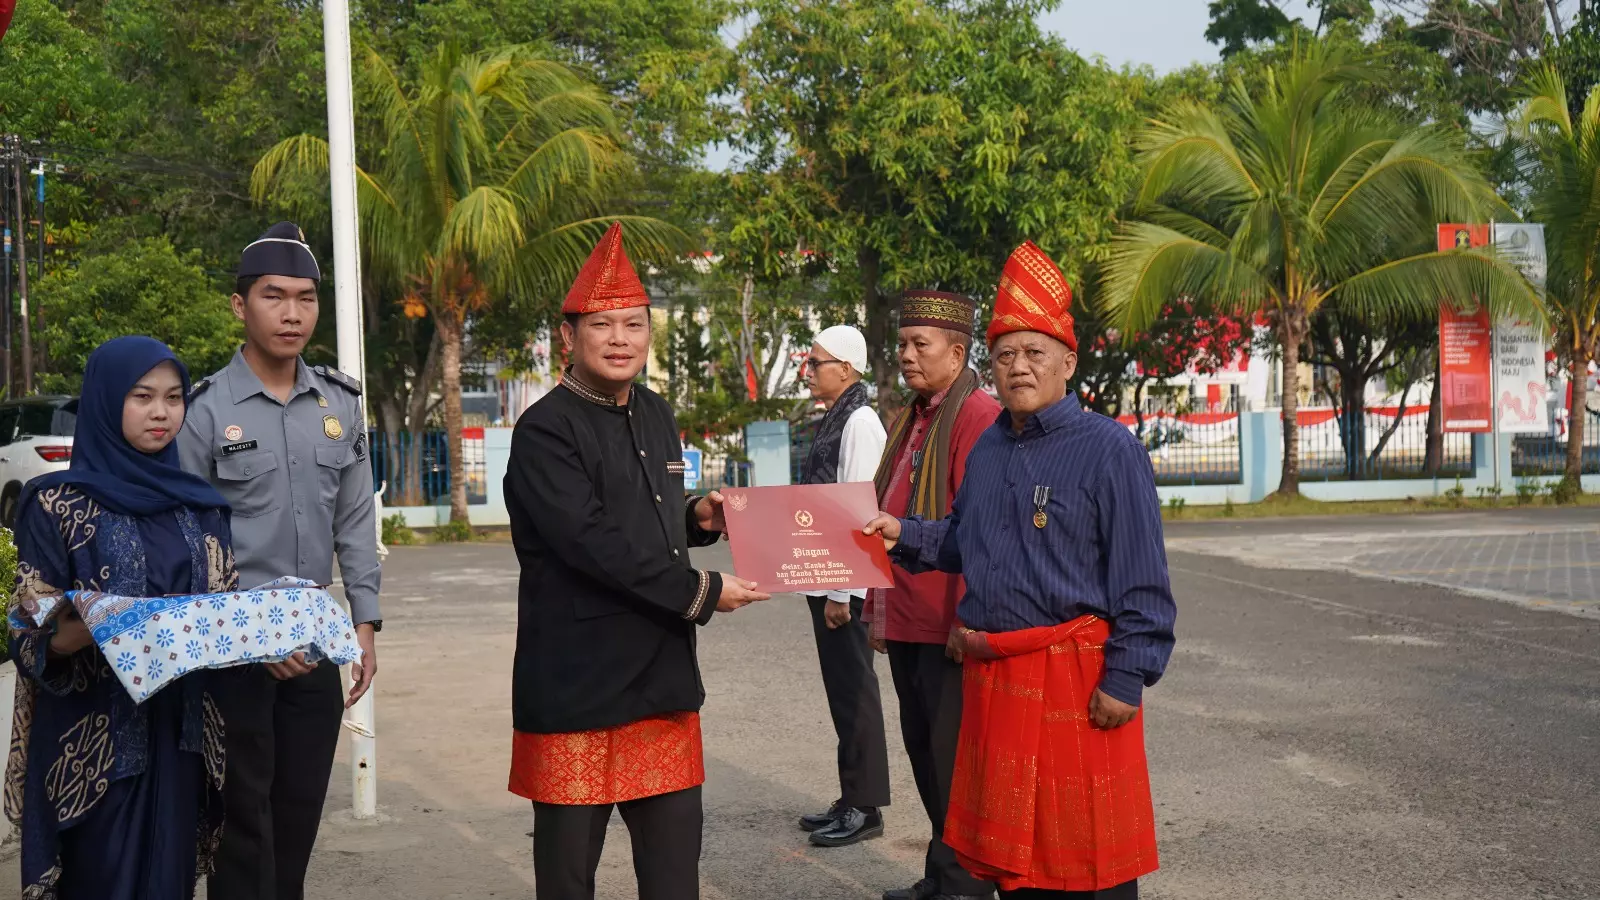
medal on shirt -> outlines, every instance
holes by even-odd
[[[326,415],[323,420],[325,436],[331,439],[336,440],[340,439],[343,434],[342,426],[338,418],[332,415]]]
[[[1036,485],[1034,489],[1034,499],[1035,512],[1033,518],[1033,523],[1036,529],[1044,529],[1048,523],[1048,517],[1045,510],[1051,493],[1050,486]]]
[[[912,454],[912,463],[911,470],[908,474],[909,479],[914,485],[917,479],[924,453],[922,450],[914,450]]]

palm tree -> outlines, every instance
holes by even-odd
[[[1563,78],[1553,65],[1534,72],[1523,86],[1524,101],[1515,124],[1520,146],[1519,162],[1531,188],[1532,219],[1545,224],[1548,261],[1546,303],[1552,314],[1560,355],[1570,364],[1570,393],[1567,452],[1562,490],[1570,494],[1580,493],[1586,423],[1588,365],[1600,355],[1600,87],[1590,88],[1578,120],[1574,123]]]
[[[1282,350],[1284,439],[1281,496],[1299,494],[1298,368],[1311,317],[1329,302],[1381,326],[1436,314],[1439,297],[1489,298],[1492,307],[1533,312],[1538,299],[1516,268],[1487,252],[1436,252],[1433,243],[1437,222],[1479,222],[1500,202],[1456,135],[1437,129],[1411,125],[1355,100],[1351,89],[1382,74],[1335,48],[1316,44],[1295,48],[1285,62],[1264,68],[1252,89],[1236,76],[1215,108],[1190,101],[1175,102],[1143,129],[1138,139],[1142,169],[1129,220],[1120,227],[1105,274],[1105,311],[1127,334],[1146,328],[1173,300],[1190,296],[1235,316],[1265,315]]]
[[[628,171],[629,160],[608,98],[569,69],[521,47],[470,55],[445,44],[427,61],[414,88],[404,85],[397,70],[371,49],[365,49],[358,78],[366,108],[378,112],[357,175],[363,251],[374,279],[405,294],[408,309],[425,308],[440,335],[443,406],[449,449],[452,521],[467,522],[466,490],[462,464],[461,353],[469,319],[498,301],[512,302],[547,314],[610,223],[625,220],[635,258],[661,258],[687,243],[682,232],[655,219],[606,213]],[[257,201],[305,198],[324,192],[329,158],[325,139],[302,134],[279,143],[261,158],[252,175],[252,192]]]

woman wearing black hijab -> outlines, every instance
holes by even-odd
[[[211,700],[207,669],[185,674],[136,705],[69,604],[47,629],[17,631],[12,647],[21,674],[5,786],[6,814],[21,827],[22,897],[67,900],[184,900],[193,896],[197,873],[206,870],[219,833],[223,771],[221,721]],[[133,335],[108,341],[91,354],[85,371],[70,469],[31,481],[19,505],[13,626],[69,590],[93,590],[128,598],[236,590],[226,502],[207,482],[181,470],[174,440],[183,423],[189,386],[187,371],[164,343]]]

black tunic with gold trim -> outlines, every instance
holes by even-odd
[[[694,498],[685,498],[679,429],[667,403],[648,389],[635,385],[625,407],[569,377],[521,416],[515,428],[505,490],[515,548],[521,568],[517,645],[513,679],[513,716],[517,739],[511,790],[544,803],[615,803],[700,783],[698,711],[705,698],[696,660],[696,627],[710,621],[721,589],[720,575],[690,567],[688,548],[713,543],[719,534],[700,530],[694,519]],[[642,773],[616,768],[617,760],[601,760],[602,784],[547,785],[536,764],[553,752],[607,753],[642,741],[679,746],[677,771]]]

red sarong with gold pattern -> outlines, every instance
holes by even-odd
[[[541,734],[514,732],[509,792],[536,802],[561,805],[594,805],[618,803],[684,790],[705,783],[699,712],[687,711],[652,717],[613,727],[571,733]]]
[[[968,632],[964,674],[964,704],[950,804],[943,837],[967,871],[1008,891],[1026,888],[1061,891],[1102,891],[1152,872],[1158,868],[1153,811],[1144,746],[1142,711],[1128,724],[1108,731],[1097,727],[1088,719],[1089,702],[1104,670],[1104,643],[1111,629],[1106,621],[1087,615],[1066,624],[1007,633]]]

